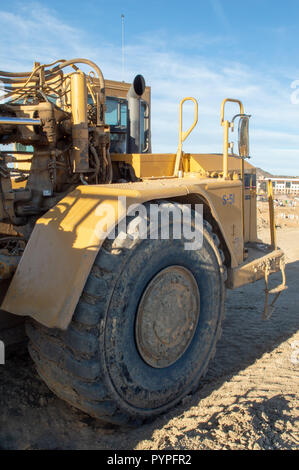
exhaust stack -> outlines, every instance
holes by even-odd
[[[145,88],[145,78],[141,75],[137,75],[134,79],[133,83],[127,95],[128,104],[129,124],[128,153],[141,153],[140,130],[140,99],[144,92]]]

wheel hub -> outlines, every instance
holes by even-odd
[[[200,307],[200,298],[197,283],[192,273],[184,267],[180,266],[171,266],[162,270],[151,280],[142,296],[137,313],[136,322],[136,340],[138,351],[146,363],[156,368],[161,368],[168,367],[179,359],[184,353],[192,340],[197,326]]]

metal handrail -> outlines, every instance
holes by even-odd
[[[196,99],[192,97],[185,97],[185,98],[181,100],[179,107],[180,110],[179,115],[179,142],[176,157],[173,176],[178,176],[178,174],[182,158],[182,144],[186,139],[192,131],[196,125],[198,121],[198,103]],[[193,123],[187,131],[183,131],[182,126],[183,128],[183,104],[187,101],[191,101],[193,102],[195,106],[195,110],[194,121]]]

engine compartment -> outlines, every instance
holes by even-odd
[[[93,63],[85,59],[75,59],[71,61],[58,61],[53,64],[45,65],[35,64],[32,72],[14,74],[7,72],[0,72],[1,79],[4,84],[4,94],[0,108],[0,144],[11,147],[0,151],[0,222],[12,225],[17,232],[21,232],[27,239],[37,217],[52,207],[71,190],[79,184],[87,184],[108,183],[112,181],[112,166],[109,153],[110,141],[109,126],[105,126],[105,93],[104,80],[100,69]],[[92,68],[88,75],[79,70],[77,63],[84,63]],[[32,146],[33,153],[15,150],[16,144],[27,147]],[[64,73],[64,69],[71,66],[74,71],[70,73]],[[93,104],[86,103],[88,90]],[[13,156],[11,148],[12,143],[14,147]],[[19,169],[21,163],[25,169]]]

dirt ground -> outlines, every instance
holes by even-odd
[[[1,366],[0,399],[0,449],[139,449],[299,449],[298,417],[299,351],[298,313],[299,299],[299,227],[278,229],[278,242],[287,254],[287,275],[288,291],[279,297],[276,310],[270,320],[266,322],[261,319],[264,299],[264,281],[228,293],[222,339],[218,344],[217,353],[197,393],[187,398],[171,412],[137,429],[122,429],[104,425],[68,405],[54,396],[40,380],[27,353],[21,353],[9,359],[5,367]],[[279,281],[279,275],[274,275],[271,282]]]
[[[278,229],[287,229],[291,228],[299,230],[299,198],[293,196],[287,195],[277,195],[274,199],[275,217],[276,217],[275,221]],[[259,201],[257,208],[260,229],[268,227],[269,217],[269,213],[268,202]]]

